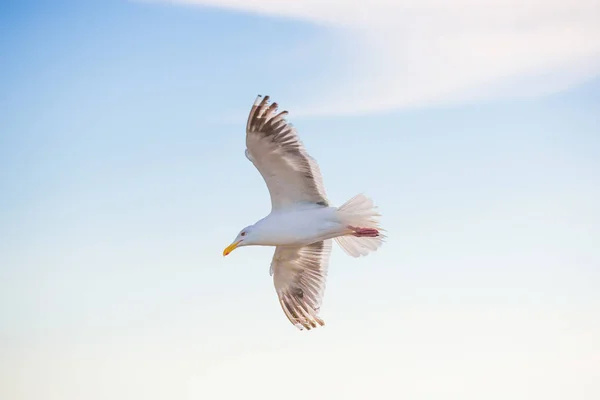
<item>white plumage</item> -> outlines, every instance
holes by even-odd
[[[269,96],[258,96],[249,114],[246,130],[246,156],[256,167],[264,179],[271,197],[272,209],[269,215],[240,231],[233,243],[224,250],[223,254],[227,255],[237,247],[251,245],[276,246],[271,265],[271,273],[280,304],[287,318],[300,329],[311,329],[325,324],[318,315],[324,294],[332,239],[348,254],[354,257],[366,255],[381,246],[385,237],[379,225],[379,215],[371,199],[361,194],[355,196],[338,208],[329,205],[318,163],[309,155],[292,125],[286,121],[287,111],[277,112],[277,103],[269,104]]]

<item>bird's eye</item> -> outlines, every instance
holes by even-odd
[[[241,235],[241,236],[245,236],[246,234],[246,232],[242,232]]]

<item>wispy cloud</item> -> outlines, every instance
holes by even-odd
[[[600,72],[600,0],[549,1],[531,0],[372,0],[365,2],[349,2],[342,0],[308,0],[301,2],[293,0],[163,0],[175,3],[196,4],[270,15],[297,18],[332,27],[346,34],[353,47],[351,56],[354,61],[352,79],[331,77],[331,83],[316,103],[314,98],[294,109],[294,114],[340,114],[376,112],[408,107],[461,102],[485,99],[543,95],[580,83]]]

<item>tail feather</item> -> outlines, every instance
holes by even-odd
[[[363,194],[358,194],[350,199],[338,208],[337,212],[341,222],[349,228],[346,235],[336,237],[335,241],[349,256],[356,257],[364,256],[378,249],[383,243],[386,237],[382,232],[383,230],[379,225],[379,219],[380,215],[376,207],[371,199]]]

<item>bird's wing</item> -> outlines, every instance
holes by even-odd
[[[276,247],[271,266],[271,271],[280,304],[289,321],[301,330],[305,328],[308,330],[324,325],[324,321],[318,316],[324,293],[331,249],[331,239],[317,242],[301,247],[294,247],[280,246]]]
[[[248,118],[246,130],[246,156],[256,167],[265,181],[269,191],[273,210],[291,207],[300,203],[311,203],[323,206],[328,206],[320,169],[316,161],[308,154],[295,129],[285,118],[287,111],[277,112],[277,103],[269,104],[269,96],[263,97],[259,95],[252,107]]]

